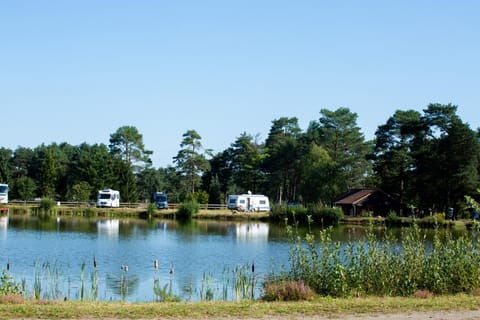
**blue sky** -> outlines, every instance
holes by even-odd
[[[143,136],[146,148],[154,151],[152,159],[156,167],[170,165],[179,148],[183,133],[192,128],[202,136],[202,144],[218,153],[226,148],[243,132],[259,136],[261,141],[266,138],[273,119],[297,116],[304,131],[311,120],[318,120],[320,109],[345,107],[358,114],[358,124],[367,139],[373,138],[376,129],[398,110],[414,109],[420,111],[432,102],[458,104],[458,115],[474,129],[480,127],[480,118],[477,111],[480,104],[480,1],[303,1],[261,0],[215,1],[29,0],[0,0],[0,104],[3,133],[0,146],[14,149],[19,146],[35,147],[43,143],[108,143],[111,134],[124,125],[134,125]]]

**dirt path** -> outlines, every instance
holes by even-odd
[[[190,318],[167,318],[170,320],[197,320],[214,319],[237,320],[320,320],[330,320],[334,319],[349,320],[421,320],[480,320],[480,310],[464,310],[462,311],[444,311],[422,312],[387,313],[359,314],[340,314],[318,315],[310,315],[306,316],[301,314],[291,314],[250,318],[237,317],[233,315],[221,318],[222,317]],[[77,320],[96,320],[96,318],[80,318]],[[105,320],[120,320],[118,319],[102,319]],[[155,318],[150,319],[138,319],[141,320],[151,320]],[[166,318],[156,318],[158,320]],[[32,319],[35,320],[41,320],[39,319]],[[12,319],[16,320],[20,319]]]

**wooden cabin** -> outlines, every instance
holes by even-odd
[[[401,204],[387,193],[377,189],[350,189],[350,190],[331,201],[334,206],[341,207],[345,216],[358,216],[363,213],[370,212],[375,216],[387,216],[390,211],[394,211],[398,214],[400,214],[401,208]]]

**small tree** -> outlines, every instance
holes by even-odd
[[[19,199],[25,201],[33,199],[35,194],[36,186],[34,180],[26,176],[21,176],[23,177],[18,178],[14,184],[14,186],[12,194]]]
[[[194,130],[189,130],[183,134],[183,139],[180,145],[183,149],[180,150],[174,160],[177,165],[177,170],[182,174],[185,179],[185,190],[187,194],[194,193],[197,185],[200,183],[200,174],[209,169],[209,163],[202,151],[209,154],[210,150],[203,149],[201,142],[201,136]]]
[[[92,193],[92,188],[87,182],[83,181],[72,186],[71,191],[70,189],[66,197],[70,200],[75,201],[85,202],[89,200],[90,200],[90,196]]]

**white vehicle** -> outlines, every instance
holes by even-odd
[[[96,206],[99,207],[119,207],[120,205],[120,195],[119,191],[110,189],[105,189],[103,190],[99,190],[97,196],[97,201]]]
[[[228,195],[228,208],[232,210],[247,211],[253,212],[254,211],[270,211],[269,200],[267,196],[256,194],[252,194],[248,194],[234,195]]]
[[[9,189],[8,184],[0,184],[0,203],[4,203],[4,204],[8,203],[8,195]]]

